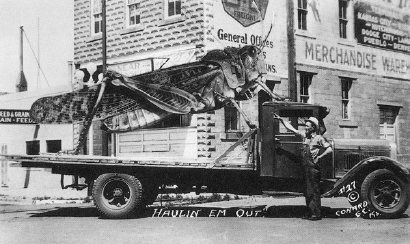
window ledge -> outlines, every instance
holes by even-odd
[[[185,21],[186,19],[186,17],[182,15],[178,16],[175,16],[166,18],[159,22],[158,26],[163,26],[176,23]]]
[[[146,27],[141,24],[138,25],[130,27],[126,27],[126,28],[120,31],[120,35],[123,35],[132,33],[142,31],[145,29],[145,28]]]
[[[339,78],[344,78],[352,80],[357,80],[357,77],[355,77],[347,75],[340,75]]]
[[[393,102],[383,101],[377,100],[376,103],[378,106],[387,106],[398,107],[402,108],[403,107],[403,103],[399,102]]]
[[[303,38],[315,39],[313,40],[317,39],[317,38],[309,34],[307,30],[296,29],[295,34],[296,36],[305,37]]]
[[[87,42],[91,42],[99,40],[103,39],[102,38],[102,33],[97,33],[99,34],[91,35],[91,36],[88,40]]]
[[[339,38],[339,41],[337,42],[338,44],[350,47],[355,47],[355,42],[352,40],[347,39]]]
[[[343,120],[339,122],[339,127],[342,128],[358,128],[358,126],[357,122],[355,122],[347,120]]]

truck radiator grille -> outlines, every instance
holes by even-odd
[[[337,161],[337,168],[345,170],[349,170],[362,160],[373,156],[389,156],[391,152],[387,151],[368,151],[354,152],[348,151],[350,152],[339,152],[339,155],[335,155],[337,156],[335,157],[340,159]]]

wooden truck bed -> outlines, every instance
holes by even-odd
[[[23,167],[29,167],[52,168],[58,166],[73,166],[77,165],[85,166],[89,165],[94,167],[103,166],[134,167],[156,167],[179,168],[192,168],[217,169],[256,170],[256,155],[258,143],[256,143],[256,138],[257,130],[251,130],[229,148],[221,155],[214,159],[184,159],[159,157],[151,158],[141,156],[135,157],[120,157],[100,156],[78,155],[65,155],[53,154],[31,155],[0,155],[7,160],[12,161],[21,162]]]

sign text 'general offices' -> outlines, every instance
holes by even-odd
[[[242,46],[248,45],[263,46],[266,48],[270,48],[270,49],[274,48],[274,44],[272,40],[264,39],[264,36],[245,33],[241,34],[236,33],[232,33],[221,28],[217,30],[217,36],[219,40],[229,42],[233,44],[238,44]],[[266,62],[265,64],[267,72],[273,74],[277,73],[276,66],[273,64],[269,64],[269,61],[266,56],[266,52],[263,52],[264,57]]]
[[[358,43],[371,46],[408,53],[410,54],[410,14],[390,8],[383,7],[365,2],[356,2],[354,6],[355,26],[355,36],[358,42]]]

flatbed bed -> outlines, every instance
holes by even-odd
[[[204,159],[187,159],[163,158],[159,157],[157,158],[137,157],[139,158],[131,157],[121,157],[101,156],[79,155],[62,155],[54,154],[32,155],[19,155],[1,155],[8,160],[21,162],[23,167],[44,168],[59,166],[71,166],[75,165],[100,166],[147,167],[165,167],[170,168],[174,167],[181,168],[192,168],[215,169],[229,169],[248,170],[252,170],[256,167],[253,163],[237,164],[231,162],[236,159],[226,160],[220,160]],[[237,161],[244,158],[236,158]]]

